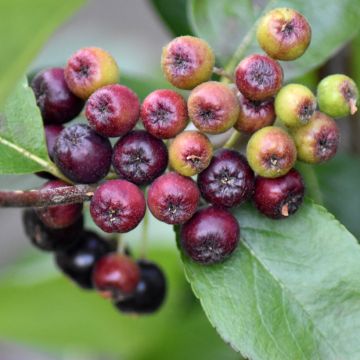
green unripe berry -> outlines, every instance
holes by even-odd
[[[296,160],[296,148],[293,140],[289,134],[284,130],[280,128],[272,126],[268,126],[259,130],[252,135],[248,143],[246,152],[248,161],[251,168],[260,176],[270,178],[275,178],[286,174],[293,166]]]
[[[299,84],[290,84],[285,86],[280,90],[275,99],[275,111],[280,120],[288,127],[296,127],[304,125],[309,121],[316,109],[316,97],[309,88]]]
[[[358,88],[353,80],[347,76],[342,74],[333,74],[335,75],[330,75],[321,80],[318,86],[317,93],[317,97],[320,110],[330,116],[337,118],[355,114],[357,110],[357,106],[356,106],[359,96]]]

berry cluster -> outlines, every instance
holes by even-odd
[[[99,183],[90,202],[90,215],[99,228],[108,233],[123,233],[133,230],[143,219],[147,207],[156,218],[168,224],[180,225],[180,246],[191,259],[202,264],[213,264],[223,261],[236,249],[240,235],[240,225],[229,210],[251,199],[261,214],[274,219],[283,219],[295,213],[303,201],[305,186],[301,175],[294,167],[296,159],[315,165],[330,159],[336,154],[339,141],[339,131],[333,118],[355,113],[358,96],[357,87],[349,77],[340,74],[328,76],[319,83],[317,95],[301,84],[283,84],[283,70],[278,60],[288,61],[297,59],[306,51],[311,39],[311,29],[306,19],[296,11],[285,7],[269,11],[260,21],[257,30],[257,39],[265,54],[253,54],[243,59],[234,70],[220,81],[212,81],[215,59],[213,51],[204,40],[190,36],[177,37],[163,48],[161,66],[166,79],[177,88],[191,91],[186,99],[177,91],[165,89],[154,90],[141,102],[131,89],[119,84],[119,69],[111,55],[99,48],[82,48],[70,58],[65,68],[48,69],[35,76],[31,84],[44,120],[49,155],[63,174],[74,183]],[[145,261],[134,262],[128,255],[116,254],[113,244],[82,228],[82,205],[72,204],[38,209],[26,213],[24,218],[27,233],[34,244],[44,250],[53,250],[59,267],[83,288],[94,287],[106,297],[112,298],[121,311],[152,312],[161,304],[165,293],[165,278],[156,265]],[[249,135],[245,156],[231,147],[234,134],[224,148],[214,151],[212,135],[224,133],[233,127],[235,137],[240,133]],[[87,123],[62,126],[79,114],[84,106]],[[55,180],[46,184],[44,188],[68,185]],[[109,173],[112,166],[116,179],[102,181]],[[113,147],[108,137],[119,137]],[[187,127],[191,121],[196,130]],[[235,80],[229,85],[228,78]]]

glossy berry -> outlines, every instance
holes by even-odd
[[[103,292],[106,297],[110,296],[111,298],[116,299],[126,298],[134,293],[140,280],[140,270],[138,265],[130,257],[116,253],[109,254],[99,259],[96,264],[93,273],[93,280],[94,286],[98,291]]]
[[[303,202],[304,194],[304,185],[303,180],[299,172],[292,168],[286,175],[273,179],[257,177],[255,187],[255,191],[253,199],[255,204],[259,211],[268,217],[275,219],[279,219],[286,218],[296,212]]]
[[[83,100],[79,98],[70,91],[65,81],[63,68],[50,68],[37,73],[31,82],[31,86],[34,92],[37,104],[40,109],[43,120],[45,124],[60,124],[68,122],[78,116],[82,109],[84,104]]]
[[[105,240],[93,232],[85,231],[81,236],[78,242],[66,250],[56,252],[55,257],[56,263],[63,273],[64,273],[79,286],[86,289],[92,289],[93,287],[92,276],[94,267],[98,260],[107,254],[116,251],[116,242]]]
[[[181,224],[190,219],[195,212],[199,203],[200,197],[200,192],[195,182],[191,178],[183,176],[175,172],[168,172],[155,180],[148,189],[147,204],[152,214],[159,220],[169,224]]]
[[[260,129],[264,127],[272,125],[274,122],[276,117],[274,107],[274,99],[270,98],[262,101],[255,101],[248,99],[239,92],[238,96],[240,108],[239,116],[234,126],[238,131],[245,133],[251,134]]]
[[[162,70],[167,80],[173,85],[178,88],[185,89],[191,89],[203,82],[209,80],[211,76],[215,61],[214,53],[207,42],[199,38],[191,36],[181,36],[174,39],[163,48],[161,60],[161,64]]]
[[[317,102],[315,96],[310,89],[300,84],[288,84],[280,90],[275,99],[275,110],[276,114],[282,122],[282,123],[288,127],[296,127],[304,125],[310,120],[316,109]]]
[[[163,303],[166,296],[166,288],[167,288],[165,275],[161,269],[154,263],[145,260],[141,260],[137,262],[140,269],[140,280],[133,295],[126,299],[119,301],[114,304],[118,310],[124,313],[145,314],[149,314],[158,310]]]
[[[240,234],[240,228],[238,222],[232,214],[226,210],[214,207],[208,207],[198,210],[195,214],[189,221],[182,226],[180,236],[180,243],[183,250],[193,261],[206,265],[218,263],[226,259],[235,249],[238,243]]]
[[[221,149],[216,152],[213,157],[209,166],[202,172],[198,176],[197,182],[202,195],[206,201],[218,206],[231,207],[238,205],[247,200],[252,196],[254,185],[254,174],[247,162],[245,157],[235,150]]]
[[[141,119],[146,130],[155,137],[163,139],[168,139],[174,137],[179,133],[184,130],[188,122],[188,114],[186,101],[180,94],[175,91],[167,89],[161,89],[153,91],[144,100],[141,107]]]
[[[90,213],[95,223],[104,231],[110,233],[115,232],[122,233],[127,232],[135,228],[140,222],[145,215],[146,205],[144,196],[140,189],[135,185],[125,180],[110,180],[99,186],[95,191],[90,204]]]
[[[293,140],[287,132],[280,128],[272,126],[268,126],[259,130],[253,134],[248,143],[246,153],[249,164],[254,171],[261,176],[271,178],[279,177],[286,174],[293,166],[296,160],[296,148]]]
[[[67,227],[59,229],[48,228],[39,218],[34,209],[28,209],[23,212],[23,221],[25,233],[30,240],[32,244],[41,250],[46,251],[55,251],[67,249],[78,241],[79,237],[83,230],[83,216],[79,217],[73,224]]]
[[[59,205],[46,207],[36,208],[35,210],[39,218],[46,226],[50,228],[57,229],[65,228],[71,225],[77,221],[82,215],[83,204],[67,204],[65,205]],[[69,185],[59,180],[53,180],[48,182],[41,187],[40,191],[44,191],[69,186]]]
[[[135,125],[139,117],[140,109],[140,103],[137,95],[129,88],[125,86],[117,84],[105,86],[95,91],[89,98],[86,104],[85,114],[90,126],[98,133],[107,137],[117,137],[125,134],[131,130]]]
[[[266,53],[274,59],[283,60],[293,60],[301,56],[305,52],[309,45],[311,40],[311,28],[308,22],[304,16],[295,10],[288,8],[277,8],[268,12],[260,21],[257,30],[257,39],[259,44]]]
[[[298,159],[307,163],[316,164],[330,160],[336,154],[339,143],[340,134],[336,122],[327,115],[320,112],[315,112],[315,113],[307,125],[295,129],[292,133],[296,146]]]
[[[318,85],[317,96],[320,110],[330,116],[337,118],[355,114],[357,111],[357,103],[359,99],[359,91],[354,81],[346,75],[340,74],[336,74],[325,77]]]
[[[95,183],[102,179],[108,172],[111,166],[112,148],[109,140],[93,131],[88,125],[82,124],[75,124],[64,129],[58,137],[54,150],[54,161],[63,174],[73,181],[79,183]]]
[[[207,136],[197,131],[184,131],[178,135],[171,143],[169,149],[169,163],[173,169],[182,175],[187,176],[192,176],[201,172],[209,165],[212,155],[213,148],[211,143]]]
[[[168,163],[168,153],[167,148],[161,139],[156,138],[147,132],[142,130],[137,130],[128,133],[120,139],[117,142],[114,147],[112,163],[115,170],[120,176],[122,178],[139,185],[144,185],[150,183],[164,172]]]
[[[189,116],[193,123],[200,131],[211,134],[216,134],[223,133],[234,125],[239,115],[239,104],[236,95],[228,85],[214,81],[209,81],[197,86],[191,93],[188,99],[188,106]]]
[[[240,62],[235,71],[235,78],[236,84],[240,92],[246,97],[252,100],[262,100],[274,96],[281,88],[283,80],[283,70],[278,62],[265,55],[254,54],[247,57]]]
[[[82,99],[86,99],[94,92],[98,89],[106,85],[117,83],[119,80],[119,69],[117,63],[111,55],[103,49],[95,47],[81,48],[73,54],[68,61],[65,70],[65,79],[68,86],[72,92]]]

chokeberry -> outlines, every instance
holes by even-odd
[[[63,68],[50,68],[37,73],[30,84],[34,92],[37,104],[39,107],[45,124],[60,124],[68,122],[78,116],[82,109],[84,104],[83,100],[73,94],[68,87],[65,81]]]
[[[292,133],[296,146],[298,159],[307,163],[315,164],[327,161],[328,160],[335,156],[338,148],[340,135],[338,127],[335,121],[324,113],[319,112],[315,112],[313,116],[308,123],[304,126],[294,129]]]
[[[308,22],[304,16],[295,10],[288,8],[277,8],[268,12],[260,21],[257,30],[257,39],[259,44],[266,53],[274,59],[283,60],[293,60],[301,56],[305,52],[309,45],[311,40],[311,28]]]
[[[185,89],[191,89],[203,82],[209,80],[212,74],[215,61],[215,57],[213,52],[207,42],[199,38],[191,36],[181,36],[174,39],[163,48],[161,62],[162,70],[167,80],[173,85],[178,88]]]
[[[137,262],[140,269],[140,280],[137,286],[134,294],[130,297],[114,303],[117,309],[124,313],[145,314],[149,314],[157,311],[164,301],[166,294],[167,285],[165,276],[162,270],[154,263],[145,260],[141,260]]]
[[[210,81],[199,85],[194,89],[192,91],[188,99],[188,106],[189,116],[193,123],[200,131],[211,134],[223,133],[234,125],[239,115],[239,104],[235,93],[228,85],[214,81]]]
[[[258,177],[256,179],[254,196],[253,199],[256,206],[259,211],[268,217],[275,219],[287,218],[289,216],[295,213],[303,202],[304,194],[304,182],[299,172],[292,168],[286,175],[273,179]]]
[[[209,166],[202,172],[198,176],[197,182],[202,195],[206,201],[218,206],[232,207],[240,204],[251,197],[254,189],[254,174],[247,162],[246,158],[237,151],[226,149],[221,149],[216,152],[213,157]]]
[[[231,213],[224,209],[210,206],[197,211],[192,218],[181,227],[180,238],[180,245],[184,252],[194,261],[206,265],[218,263],[226,259],[235,249],[238,243],[240,234],[240,228],[238,222]]]
[[[192,176],[199,173],[205,169],[209,164],[212,156],[213,148],[211,143],[207,136],[197,131],[185,131],[176,136],[176,137],[171,143],[169,149],[169,162],[172,168],[179,173],[185,176]]]
[[[199,203],[200,197],[200,192],[195,182],[191,178],[183,176],[175,172],[168,172],[155,180],[148,189],[147,204],[152,214],[159,220],[169,224],[181,224],[190,219],[195,212]]]
[[[259,175],[265,177],[273,178],[281,176],[287,173],[293,166],[296,160],[296,148],[292,137],[284,130],[280,128],[272,126],[268,126],[259,130],[253,134],[248,143],[246,152],[248,161],[251,168]]]
[[[145,215],[146,205],[144,196],[140,189],[135,185],[125,180],[109,180],[98,187],[95,191],[90,204],[90,213],[95,223],[104,231],[109,233],[113,232],[117,232],[121,233],[130,231],[137,226]]]
[[[141,107],[141,119],[146,130],[155,137],[163,139],[168,139],[174,137],[179,133],[184,130],[188,122],[188,114],[186,101],[180,94],[175,91],[167,89],[161,89],[153,91],[144,100]]]
[[[105,240],[93,232],[85,231],[81,236],[78,242],[66,250],[56,252],[55,257],[56,264],[68,277],[81,287],[87,289],[92,289],[93,285],[92,276],[94,267],[98,260],[109,253],[116,251],[116,242]]]
[[[74,245],[78,241],[79,237],[83,230],[83,216],[79,217],[74,223],[67,227],[59,229],[48,228],[39,218],[34,209],[28,209],[23,212],[23,221],[25,233],[30,240],[32,244],[41,250],[46,251],[55,251],[64,250]]]
[[[65,68],[65,79],[68,86],[72,92],[82,99],[86,99],[95,91],[101,87],[112,84],[117,83],[119,79],[119,69],[117,63],[111,55],[103,49],[95,47],[81,48],[70,57]]]
[[[112,163],[115,170],[121,177],[138,185],[142,185],[151,183],[156,178],[164,172],[168,163],[168,153],[167,148],[161,139],[156,138],[147,132],[142,130],[137,130],[128,133],[124,136],[115,144],[113,154]]]
[[[98,134],[87,125],[83,124],[75,124],[64,129],[59,135],[54,148],[54,161],[63,174],[73,181],[79,183],[95,183],[102,179],[108,172],[111,166],[112,148],[109,140]]]
[[[246,97],[252,100],[262,100],[274,96],[281,88],[283,80],[283,72],[282,68],[278,62],[265,55],[253,54],[242,60],[238,65],[235,71],[236,84],[240,92]]]
[[[139,117],[140,109],[140,103],[136,94],[129,88],[125,86],[117,84],[105,86],[95,91],[89,98],[86,103],[85,114],[90,126],[98,133],[107,137],[117,137],[125,134],[131,130],[135,125]]]

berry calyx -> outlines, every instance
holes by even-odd
[[[109,180],[96,189],[90,204],[90,213],[95,223],[104,231],[109,233],[116,232],[122,233],[127,232],[135,228],[140,222],[145,215],[146,205],[144,196],[140,189],[135,185],[125,180]]]
[[[247,57],[239,63],[235,71],[236,85],[240,92],[246,97],[252,100],[262,100],[274,96],[281,88],[283,80],[283,72],[282,68],[278,62],[265,55],[254,54]]]
[[[306,125],[295,129],[291,132],[296,145],[298,159],[306,163],[315,164],[321,163],[329,160],[336,155],[337,149],[338,148],[340,135],[338,127],[335,121],[325,114],[317,111]]]
[[[172,90],[166,89],[161,89],[153,91],[144,100],[141,107],[141,119],[146,130],[155,137],[163,139],[168,139],[174,137],[179,133],[184,130],[188,122],[188,114],[186,101],[180,94]]]
[[[139,185],[144,185],[150,183],[164,172],[168,163],[168,153],[167,148],[161,139],[156,138],[147,132],[142,130],[139,130],[130,132],[118,140],[114,147],[112,163],[115,170],[120,176],[122,178]]]
[[[275,59],[288,61],[296,59],[303,55],[310,43],[311,39],[311,28],[305,17],[294,9],[286,8],[277,8],[268,12],[260,21],[257,30],[257,40],[262,49],[270,56]]]
[[[295,213],[301,205],[303,201],[305,188],[303,180],[299,172],[292,168],[286,175],[273,179],[265,178],[258,176],[255,183],[255,190],[253,198],[255,205],[260,212],[268,217],[275,219],[279,219],[286,218]]]
[[[129,88],[125,86],[117,84],[105,86],[95,91],[89,98],[86,103],[85,114],[91,128],[101,135],[108,137],[117,137],[125,134],[133,129],[139,117],[140,109],[140,103],[136,94]]]
[[[357,103],[359,99],[359,91],[354,81],[346,75],[340,74],[333,74],[335,75],[330,75],[321,80],[317,89],[317,96],[320,110],[332,117],[342,117],[350,115],[354,115],[357,111]]]
[[[233,91],[228,85],[214,81],[210,81],[199,85],[194,89],[192,91],[188,99],[188,106],[189,116],[193,123],[200,131],[211,134],[217,134],[225,132],[234,125],[239,115],[239,106],[237,98]]]
[[[152,214],[159,220],[169,224],[180,224],[184,223],[192,217],[196,210],[200,199],[200,192],[195,182],[191,178],[183,176],[175,172],[168,172],[155,180],[148,189],[147,204]]]
[[[85,100],[94,92],[98,89],[106,85],[117,83],[119,79],[119,69],[117,63],[111,55],[103,49],[95,47],[81,48],[71,56],[67,63],[64,74],[67,85],[74,94]]]
[[[60,134],[57,139],[54,150],[54,161],[63,174],[73,181],[79,183],[95,183],[102,179],[109,171],[111,165],[112,149],[110,142],[108,139],[98,134],[87,125],[83,124],[76,124],[65,128]]]
[[[310,120],[316,109],[316,97],[311,91],[311,90],[304,86],[299,84],[288,84],[280,90],[275,99],[275,111],[280,120],[288,127],[296,127],[304,125]]]
[[[206,135],[196,131],[185,131],[176,136],[176,137],[171,143],[169,149],[169,162],[171,167],[180,174],[186,176],[192,176],[201,172],[208,166],[211,160],[213,149],[211,142]]]
[[[273,178],[285,175],[293,166],[296,160],[296,148],[293,140],[289,134],[281,128],[270,126],[261,129],[254,133],[247,144],[247,157],[250,167],[258,174],[264,177]]]
[[[240,204],[251,197],[254,189],[254,174],[247,162],[245,157],[235,150],[221,149],[215,153],[208,167],[202,172],[198,176],[197,182],[202,195],[206,201],[218,206],[232,207]]]
[[[180,245],[184,252],[194,261],[204,265],[208,265],[218,263],[224,261],[235,249],[238,243],[240,234],[240,228],[238,222],[232,214],[226,210],[214,207],[207,207],[197,211],[193,217],[181,227],[180,236]]]
[[[201,83],[210,79],[215,61],[214,53],[207,42],[199,38],[191,36],[181,36],[174,39],[163,48],[161,60],[161,64],[162,70],[167,80],[176,87],[182,89],[192,89]]]

